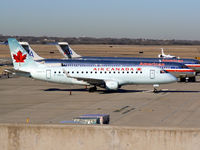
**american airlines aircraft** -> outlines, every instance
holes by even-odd
[[[51,66],[57,66],[67,63],[65,62],[69,62],[69,60],[74,61],[81,63],[81,61],[86,61],[84,60],[91,61],[103,62],[110,63],[107,61],[111,61],[111,63],[116,63],[119,61],[126,61],[128,60],[122,60],[114,59],[116,60],[110,59],[101,59],[103,60],[95,59],[76,59],[82,56],[76,54],[73,50],[69,50],[71,49],[66,42],[59,42],[57,46],[57,47],[62,54],[65,55],[66,53],[67,57],[72,58],[72,57],[68,57],[73,54],[73,58],[74,59],[46,59],[39,56],[31,47],[27,42],[19,42],[22,46],[29,54],[35,61],[39,62],[44,63]],[[130,61],[136,65],[143,66],[157,66],[161,68],[162,69],[164,69],[172,74],[178,78],[180,78],[180,82],[184,82],[189,79],[194,78],[195,78],[196,73],[193,69],[189,69],[188,67],[181,63],[173,62],[162,62],[144,61],[136,60],[132,59],[134,60],[130,60],[127,62],[131,62]]]
[[[66,59],[74,59],[91,60],[113,60],[131,61],[135,60],[136,61],[149,62],[147,61],[154,62],[175,62],[184,64],[188,67],[196,71],[196,75],[200,74],[200,61],[196,59],[177,58],[151,58],[133,57],[102,57],[84,56],[78,55],[69,45],[67,42],[58,42],[57,45],[57,47],[59,50],[63,55]],[[196,81],[196,79],[194,75],[193,77],[189,77],[189,81],[193,81],[192,82]],[[67,56],[71,55],[70,56],[70,57]],[[61,52],[62,51],[64,52]]]
[[[178,58],[178,59],[180,58],[172,55],[167,54],[169,55],[167,55],[165,54],[163,48],[161,48],[161,54],[158,55],[158,58]]]
[[[88,62],[89,61],[82,61],[77,63],[73,62],[69,62],[62,66],[53,66],[53,67],[42,64],[35,61],[33,59],[24,49],[18,42],[15,38],[9,38],[8,41],[9,46],[12,60],[13,60],[14,69],[18,72],[21,72],[25,74],[29,74],[30,77],[41,80],[52,82],[69,84],[88,85],[93,86],[89,91],[95,91],[97,86],[105,88],[109,90],[116,90],[124,85],[131,84],[151,84],[155,87],[160,84],[176,82],[178,79],[166,71],[161,69],[157,67],[147,66],[137,66],[131,63],[125,62],[123,63],[121,62],[117,64],[115,63],[104,63],[92,61]]]

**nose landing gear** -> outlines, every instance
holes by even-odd
[[[159,84],[155,84],[153,85],[154,89],[153,92],[156,93],[158,92],[158,89],[157,89],[159,86]]]

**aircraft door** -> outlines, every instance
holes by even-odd
[[[46,77],[47,79],[51,79],[51,70],[46,70]]]
[[[150,70],[150,79],[154,79],[155,77],[155,70]]]

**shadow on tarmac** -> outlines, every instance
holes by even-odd
[[[180,90],[175,91],[174,89],[174,91],[170,90],[163,91],[161,90],[156,92],[157,93],[200,93],[200,91],[184,91],[182,90],[178,91]]]
[[[103,94],[121,93],[129,93],[144,92],[154,93],[153,91],[149,90],[127,90],[123,89],[115,90],[105,90],[97,89],[99,90],[95,91],[95,93]],[[48,88],[50,89],[45,89],[43,90],[48,92],[59,91],[67,91],[71,92],[69,91],[74,92],[88,92],[88,89],[68,89],[52,88]],[[192,91],[176,90],[157,90],[159,91],[155,92],[156,94],[163,93],[200,93],[200,91]],[[92,92],[90,93],[94,93],[94,92]]]
[[[88,90],[86,89],[64,89],[54,88],[51,88],[43,90],[46,91],[78,91],[76,92],[80,91],[84,92],[88,92]]]
[[[145,92],[149,90],[129,90],[119,89],[117,90],[103,90],[99,93],[102,94],[106,94],[119,93],[132,93],[141,92]]]
[[[144,92],[149,90],[126,90],[122,89],[116,90],[104,90],[98,89],[98,90],[94,92],[96,93],[104,94],[119,93],[129,93],[140,92]],[[52,92],[55,91],[69,91],[70,93],[70,91],[74,92],[72,91],[77,92],[89,92],[88,89],[66,89],[54,88],[50,88],[48,89],[44,89],[44,91]],[[95,93],[93,92],[91,92],[91,93]]]

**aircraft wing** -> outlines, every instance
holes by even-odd
[[[5,69],[4,71],[11,74],[16,75],[28,77],[31,77],[31,74],[28,72],[18,70],[12,69]]]
[[[68,75],[68,77],[73,78],[80,81],[84,82],[90,85],[98,86],[104,88],[106,88],[112,90],[117,90],[119,88],[119,84],[118,81],[109,79],[108,80],[106,79],[98,79],[86,77],[81,77]]]
[[[76,78],[78,80],[79,80],[89,83],[90,85],[101,86],[99,85],[104,85],[105,83],[105,81],[101,79],[97,79],[87,78],[73,77]]]
[[[77,80],[87,82],[88,84],[98,86],[106,84],[105,83],[105,81],[101,79],[85,78],[81,77],[77,77],[67,76],[69,77],[77,79]]]
[[[89,78],[85,77],[81,77],[73,76],[69,74],[66,73],[66,75],[67,77],[76,79],[80,81],[83,81],[91,85],[100,86],[105,84],[105,81],[102,79]]]

